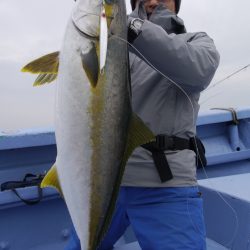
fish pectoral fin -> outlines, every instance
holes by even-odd
[[[41,188],[50,187],[52,187],[58,190],[61,195],[62,195],[62,191],[59,180],[57,172],[56,165],[54,164],[48,172],[41,183]]]
[[[97,84],[98,80],[98,75],[99,67],[98,58],[97,54],[96,47],[93,45],[91,49],[86,53],[81,52],[81,60],[83,68],[89,80],[92,87],[95,88]]]
[[[33,85],[35,86],[42,85],[45,83],[49,83],[56,79],[58,71],[59,63],[59,51],[57,51],[43,56],[31,62],[24,66],[21,70],[23,72],[28,72],[34,74],[39,74]]]

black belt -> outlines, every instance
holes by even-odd
[[[152,157],[155,165],[159,174],[162,183],[172,179],[173,177],[172,173],[167,160],[166,156],[164,152],[166,150],[178,150],[191,149],[190,142],[190,140],[177,137],[172,137],[165,135],[158,135],[156,136],[156,140],[155,142],[147,143],[140,146],[144,148],[152,153]]]

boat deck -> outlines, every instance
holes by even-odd
[[[204,209],[206,225],[208,250],[230,249],[235,250],[250,250],[250,184],[249,180],[250,176],[250,108],[243,108],[236,111],[236,121],[232,119],[232,113],[228,111],[213,110],[199,115],[197,126],[197,132],[205,145],[208,164],[205,173],[201,168],[198,172],[199,183],[204,199]],[[69,240],[72,224],[64,202],[54,190],[48,188],[44,190],[42,200],[35,205],[29,206],[25,204],[10,190],[0,192],[0,249],[23,250],[62,250]],[[22,130],[16,133],[8,134],[0,131],[0,185],[6,181],[21,181],[27,173],[41,174],[48,170],[55,161],[56,151],[54,132],[53,128],[43,129]],[[127,250],[140,249],[130,228],[116,246],[116,250]],[[23,199],[36,199],[38,195],[37,187],[33,186],[15,189]]]
[[[139,246],[138,242],[133,242],[119,247],[115,247],[114,250],[141,250],[140,246]],[[209,239],[207,239],[207,250],[228,250],[228,249],[221,245],[217,243],[216,242]]]

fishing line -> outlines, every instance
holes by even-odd
[[[192,110],[192,116],[193,124],[195,124],[195,112],[193,104],[191,99],[183,88],[177,84],[177,83],[155,67],[141,52],[130,43],[126,40],[122,38],[112,34],[112,36],[123,42],[127,44],[135,50],[142,58],[145,62],[157,72],[177,87],[186,97],[190,103]],[[233,213],[235,217],[236,224],[236,228],[234,232],[232,239],[225,245],[230,245],[234,240],[235,239],[238,232],[239,226],[239,221],[237,213],[235,210],[225,199],[218,191],[214,189],[213,191],[219,196],[230,209]],[[199,157],[202,167],[204,173],[207,179],[211,186],[212,187],[214,187],[213,183],[209,179],[208,175],[202,162],[201,157],[198,150],[198,147],[196,139],[194,140],[197,153],[198,158]],[[191,221],[193,225],[195,225],[196,230],[200,233],[202,233],[200,231],[195,224],[192,218],[191,219],[191,214],[189,208],[189,204],[188,190],[187,193],[187,211],[189,215]]]
[[[215,192],[224,202],[231,210],[233,213],[235,217],[236,226],[234,231],[232,239],[230,240],[226,243],[224,244],[228,247],[230,247],[231,243],[232,244],[236,237],[239,230],[239,219],[236,211],[223,196],[220,192],[215,189],[212,191]],[[212,188],[214,186],[209,177],[207,174],[207,173],[200,157],[200,154],[198,154],[198,156],[202,165],[202,168],[207,180]]]
[[[193,124],[195,124],[195,113],[193,104],[191,99],[188,95],[185,90],[174,81],[159,70],[146,58],[145,57],[141,52],[130,43],[124,39],[120,38],[120,37],[113,35],[113,36],[126,43],[130,45],[145,61],[150,66],[157,72],[161,75],[166,79],[176,86],[186,97],[190,103],[192,110],[192,116]],[[200,234],[202,234],[202,232],[198,229],[193,220],[191,216],[191,214],[188,208],[189,208],[188,202],[189,204],[188,189],[187,191],[186,199],[187,201],[187,211],[189,215],[189,217],[196,231]],[[197,143],[195,138],[195,145],[197,153],[198,153],[198,148]],[[205,170],[204,166],[202,166],[204,170]],[[198,159],[195,160],[198,161]]]
[[[201,102],[200,101],[200,106],[201,106],[206,103],[211,99],[216,97],[217,96],[221,95],[223,92],[224,91],[219,91],[221,92],[218,92],[215,94],[206,98],[206,99]]]
[[[194,124],[195,122],[195,113],[193,104],[191,99],[182,87],[180,86],[174,81],[159,70],[146,58],[143,56],[141,52],[137,49],[130,43],[124,39],[115,35],[112,34],[112,36],[126,43],[134,49],[143,59],[147,64],[160,74],[166,79],[176,86],[186,97],[190,103],[192,110],[192,120]]]
[[[247,64],[247,65],[234,72],[230,74],[224,78],[216,82],[209,87],[205,90],[203,91],[204,93],[214,88],[215,87],[216,87],[225,81],[229,79],[235,75],[236,75],[240,73],[244,70],[248,68],[249,66],[250,68],[250,64]],[[221,94],[223,92],[220,92],[212,96],[210,96],[200,103],[200,105],[202,105],[211,99]]]
[[[240,73],[242,71],[248,68],[249,66],[250,68],[250,64],[249,64],[245,66],[236,71],[224,78],[216,82],[205,90],[207,91],[215,87],[220,84],[229,79],[233,76]]]
[[[145,62],[157,72],[161,75],[181,91],[188,100],[191,106],[192,110],[192,119],[194,126],[195,124],[195,112],[193,104],[191,99],[184,89],[177,83],[162,72],[155,67],[141,52],[130,43],[126,40],[120,37],[113,34],[112,35],[113,37],[125,43],[134,49],[142,58]],[[227,243],[226,244],[226,245],[230,245],[234,240],[235,239],[239,229],[239,221],[237,213],[235,210],[225,199],[217,190],[213,189],[213,190],[230,209],[233,213],[235,217],[236,225],[232,239]],[[194,139],[195,147],[197,152],[197,156],[200,160],[202,169],[211,187],[215,187],[209,178],[209,177],[202,162],[201,157],[198,150],[198,147],[196,139]],[[189,203],[188,190],[187,193],[187,210],[190,219],[195,228],[198,233],[202,233],[200,231],[195,224],[191,216],[191,214],[189,208]],[[228,77],[227,78],[227,79],[233,75],[238,73],[245,68],[249,67],[250,65],[250,64],[243,68]],[[216,83],[218,84],[223,81],[222,80],[218,82]],[[198,159],[195,160],[198,161]]]

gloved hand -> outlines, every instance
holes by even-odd
[[[128,28],[127,36],[128,42],[131,43],[135,40],[139,33],[138,33],[132,28],[131,27],[131,22],[136,19],[142,20],[141,19],[132,17],[130,16],[128,16],[127,19],[127,30]],[[114,20],[113,20],[110,25],[109,30],[109,35],[116,35],[120,33],[118,32],[120,32],[118,28],[120,27],[117,25],[115,25]]]
[[[147,19],[146,9],[145,11],[143,0],[140,0],[139,4],[138,2],[138,5],[134,11],[129,15],[127,19],[128,35],[128,42],[133,43],[133,42],[136,38],[138,35],[134,33],[134,32],[130,27],[131,21],[136,18],[139,19],[143,20]]]
[[[127,18],[127,25],[128,29],[131,22],[134,18],[135,17],[129,16]]]
[[[167,9],[165,5],[162,3],[160,3],[154,10],[151,15],[149,19],[149,21],[161,26],[168,34],[174,33],[177,34],[185,33],[186,31],[183,21],[174,13]]]
[[[144,22],[142,19],[138,18],[129,17],[128,20],[127,24],[128,28],[127,38],[129,43],[133,43],[133,42],[137,37],[140,34],[142,26]]]
[[[109,30],[110,35],[120,33],[116,30],[119,28],[119,25],[115,25],[114,20],[112,20],[110,25]],[[127,16],[127,26],[129,29],[129,26],[131,22],[131,21],[135,18],[131,16]]]

